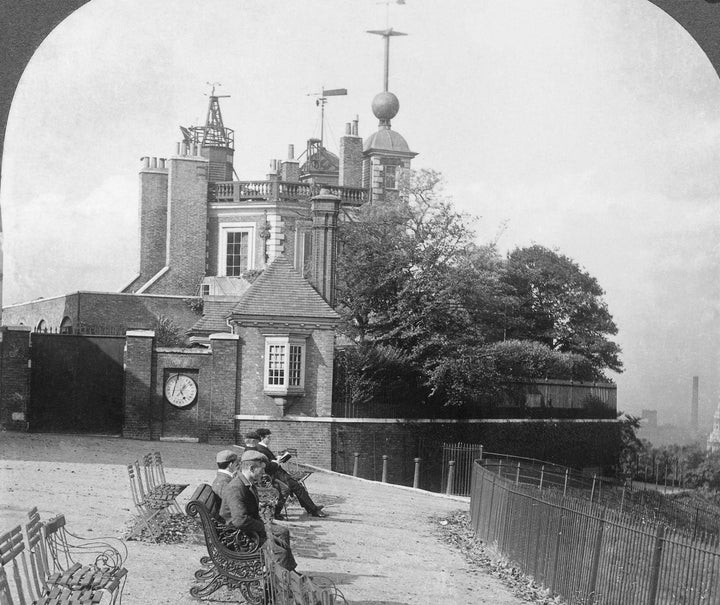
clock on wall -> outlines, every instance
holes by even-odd
[[[193,377],[187,374],[181,372],[169,374],[166,379],[164,387],[164,394],[167,401],[171,404],[179,408],[186,407],[192,404],[196,401],[198,392],[197,383]]]

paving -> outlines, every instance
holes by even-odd
[[[438,517],[469,508],[468,498],[450,497],[404,487],[388,485],[318,470],[307,480],[307,486],[316,503],[325,505],[327,518],[311,518],[295,503],[288,507],[288,520],[281,522],[290,528],[293,548],[301,572],[332,578],[351,605],[400,605],[442,603],[463,604],[487,603],[514,605],[521,603],[499,580],[469,565],[461,554],[437,539]],[[64,511],[70,528],[82,536],[122,536],[133,514],[126,464],[149,451],[162,452],[168,482],[190,484],[178,500],[182,507],[188,501],[194,486],[201,482],[212,483],[214,455],[223,445],[150,442],[105,437],[1,433],[0,443],[0,531],[22,522],[27,509],[37,505],[43,518]],[[128,577],[123,600],[128,605],[198,603],[187,595],[204,546],[193,544],[155,544],[129,540]]]

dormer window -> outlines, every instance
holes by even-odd
[[[300,395],[304,393],[306,336],[292,336],[276,335],[266,336],[265,347],[264,380],[264,389],[267,394],[272,396],[293,394]]]

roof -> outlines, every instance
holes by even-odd
[[[403,136],[390,128],[382,127],[367,138],[364,143],[364,152],[371,149],[378,150],[384,150],[400,152],[411,153],[408,145]]]
[[[203,316],[191,327],[190,332],[197,333],[197,332],[210,333],[229,332],[230,329],[225,320],[229,317],[231,310],[237,303],[237,299],[230,301],[216,301],[206,300],[203,305]]]
[[[299,274],[284,256],[280,254],[271,263],[255,281],[232,310],[232,316],[242,315],[248,317],[280,317],[297,319],[302,318],[338,321],[340,317],[310,284],[306,279]]]

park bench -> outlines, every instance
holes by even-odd
[[[277,564],[273,555],[269,540],[260,546],[257,534],[226,525],[218,515],[220,500],[208,484],[200,484],[186,506],[187,515],[200,517],[208,554],[200,559],[203,568],[194,573],[196,579],[204,585],[191,587],[190,594],[196,598],[206,597],[222,587],[239,590],[247,603],[253,605],[334,605],[346,602],[344,596],[329,579],[317,577],[312,578],[288,571]]]
[[[259,535],[226,525],[219,516],[220,500],[208,484],[200,484],[186,506],[187,515],[200,518],[208,554],[199,560],[204,567],[195,573],[195,579],[203,583],[190,589],[191,596],[195,598],[207,597],[223,586],[239,590],[245,600],[252,605],[260,605],[264,604],[265,550],[261,547]]]
[[[41,522],[37,509],[33,508],[29,513],[24,536],[20,524],[0,536],[0,605],[69,605],[77,603],[99,603],[105,605],[116,605],[120,603],[127,570],[121,566],[126,556],[123,544],[118,541],[119,549],[107,539],[97,540],[85,540],[67,531],[64,516],[60,515],[46,523]],[[85,563],[75,559],[80,553],[84,556]]]

